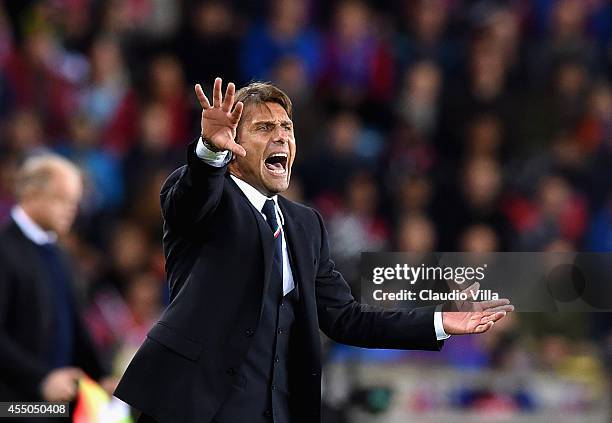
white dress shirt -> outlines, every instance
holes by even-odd
[[[285,294],[291,291],[294,286],[294,282],[287,251],[286,240],[284,229],[284,220],[278,204],[277,196],[276,195],[271,198],[275,203],[275,208],[278,221],[281,222],[281,229],[283,232],[282,242],[283,260],[283,290]],[[227,164],[231,160],[232,156],[231,152],[227,150],[218,152],[214,152],[205,146],[201,137],[196,146],[196,153],[199,158],[209,165],[216,167],[221,167]],[[232,175],[231,177],[236,183],[256,209],[265,217],[261,211],[265,202],[268,198],[248,183]],[[434,314],[434,327],[437,340],[443,340],[451,337],[444,330],[442,316],[442,304],[436,307]]]
[[[53,232],[44,230],[28,216],[21,206],[17,205],[12,208],[11,213],[12,218],[25,236],[37,245],[42,245],[57,242],[57,235]]]
[[[280,222],[282,237],[282,250],[283,270],[282,274],[283,284],[283,295],[285,295],[291,291],[295,286],[287,248],[287,244],[284,229],[284,218],[278,204],[277,194],[270,198],[269,198],[247,183],[231,174],[231,177],[242,191],[251,203],[267,221],[266,217],[262,212],[263,206],[268,199],[272,199],[275,204],[275,211],[278,223]]]

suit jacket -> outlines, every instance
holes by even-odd
[[[39,388],[42,380],[52,369],[48,363],[48,349],[53,340],[50,326],[53,314],[53,303],[48,280],[48,272],[34,243],[26,237],[14,221],[10,221],[0,232],[0,400],[5,401],[14,400],[29,401],[42,400]],[[73,336],[74,344],[73,348],[74,360],[73,365],[81,368],[93,378],[100,378],[104,373],[104,369],[96,353],[92,341],[75,309]],[[64,256],[66,267],[69,259]]]
[[[197,157],[193,142],[188,148],[188,163],[171,174],[162,187],[161,202],[164,225],[164,247],[171,302],[149,334],[127,369],[116,391],[115,395],[163,423],[177,422],[198,423],[210,421],[227,395],[247,352],[262,311],[262,297],[268,286],[273,257],[274,238],[266,222],[227,173],[227,167],[216,168],[208,165]],[[321,390],[321,360],[319,328],[337,342],[363,347],[438,350],[443,344],[436,339],[433,320],[434,307],[403,311],[386,311],[360,304],[354,299],[348,286],[330,258],[327,236],[321,217],[315,210],[280,197],[279,202],[285,221],[284,229],[293,261],[292,269],[299,291],[290,362],[297,364],[290,369],[292,414],[297,422],[320,422]]]

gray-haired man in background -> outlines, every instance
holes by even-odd
[[[80,317],[73,292],[73,276],[67,256],[57,242],[58,237],[68,232],[76,216],[83,189],[80,171],[74,164],[56,155],[46,154],[29,158],[22,166],[17,175],[15,192],[17,203],[11,212],[11,219],[0,231],[0,400],[5,401],[69,401],[75,398],[78,379],[85,373],[96,379],[102,378],[104,372]],[[111,383],[107,378],[104,383]]]

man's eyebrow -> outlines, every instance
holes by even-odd
[[[276,124],[277,121],[275,120],[257,120],[251,122],[252,125],[261,124]],[[283,125],[285,124],[289,124],[291,125],[293,124],[292,120],[287,119],[285,120],[281,120],[279,123]]]

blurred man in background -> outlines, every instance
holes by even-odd
[[[80,170],[69,161],[58,156],[46,154],[33,157],[25,161],[16,178],[16,203],[11,212],[11,219],[0,232],[0,401],[25,400],[72,401],[76,394],[78,379],[85,374],[97,379],[105,374],[79,315],[72,288],[73,277],[66,254],[58,244],[58,237],[68,232],[76,216],[83,189]]]

